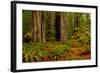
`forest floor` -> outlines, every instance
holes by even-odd
[[[85,50],[81,48],[73,48],[71,49],[71,53],[70,57],[72,57],[73,61],[75,59],[79,59],[80,56],[80,59],[91,59],[91,55],[90,52]]]
[[[26,44],[22,45],[24,46],[23,51],[23,62],[27,62],[25,63],[30,62],[36,62],[51,61],[66,61],[69,60],[67,61],[72,60],[86,60],[91,59],[91,54],[90,49],[86,49],[81,47],[70,47],[64,43],[58,43],[60,42],[54,43],[55,42],[52,43],[48,42],[50,43],[45,43],[44,45],[44,43]]]

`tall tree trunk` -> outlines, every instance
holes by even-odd
[[[75,18],[74,20],[75,14],[76,13],[72,13],[72,21],[71,19],[72,25],[72,34],[74,34],[74,26],[75,22],[74,24]]]
[[[51,12],[50,15],[50,20],[51,28],[50,28],[52,36],[53,36],[53,40],[56,40],[55,34],[56,36],[55,32],[56,34],[56,30],[55,23],[56,25],[55,20],[56,20],[55,17],[56,19],[55,15],[56,17],[55,12]]]
[[[60,21],[61,19],[60,26],[60,40],[62,41],[66,41],[67,39],[67,31],[66,27],[67,23],[67,17],[63,14],[65,13],[61,13],[60,16]]]
[[[79,24],[78,13],[74,13],[74,33],[78,31],[77,30]]]
[[[38,11],[32,11],[32,36],[33,42],[42,42],[42,33],[44,33],[42,30],[42,26],[43,28],[42,23],[42,12]]]
[[[51,23],[50,21],[51,25],[51,30],[53,30],[54,32],[55,26],[55,12],[51,12],[50,16],[51,14],[50,18],[51,16],[51,21],[50,19]]]
[[[74,23],[73,18],[74,20],[73,15],[73,13],[69,13],[71,12],[67,13],[67,19],[68,17],[67,22],[67,38],[70,39],[72,35],[73,31],[73,27],[72,29],[73,25],[73,21]]]
[[[56,33],[56,40],[59,41],[60,41],[60,21],[61,23],[60,17],[60,13],[57,12],[55,18],[56,18],[55,21]]]
[[[42,35],[42,42],[46,42],[46,12],[42,12],[42,15],[41,24],[42,22],[41,26],[42,30],[41,29]]]
[[[41,12],[39,11],[37,11],[37,17],[36,15],[37,19],[37,30],[38,42],[42,42],[42,38],[41,33],[42,35],[41,30]]]
[[[33,42],[37,42],[37,15],[36,17],[37,13],[36,15],[37,12],[36,11],[32,11],[32,38]]]

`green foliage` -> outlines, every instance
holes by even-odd
[[[49,30],[49,28],[46,32],[47,36],[46,34],[46,40],[49,41],[55,41],[56,40],[56,36],[54,30]]]
[[[56,44],[54,47],[54,49],[49,52],[56,54],[60,54],[65,53],[63,52],[69,53],[70,49],[71,48],[66,45],[61,45],[63,44],[59,45]]]
[[[73,36],[72,35],[72,39],[76,40],[76,41],[81,44],[78,44],[82,47],[87,48],[88,50],[89,47],[87,46],[90,46],[90,41],[91,37],[90,39],[90,33],[81,29],[77,28],[76,30],[79,32],[75,32]]]
[[[66,41],[66,45],[67,44],[72,48],[76,47],[77,48],[82,47],[80,46],[80,42],[78,42],[78,41],[74,39],[69,39],[71,40]]]
[[[23,24],[22,28],[23,26],[23,32],[24,34],[28,32],[31,32],[32,26],[31,28],[32,24],[32,11],[27,10],[23,10],[23,15],[22,13],[23,20],[22,18]]]
[[[32,33],[28,32],[29,33],[25,33],[23,36],[23,42],[32,42]]]
[[[74,48],[72,49],[69,45],[73,43],[71,43],[72,41],[68,42],[61,42],[63,43],[59,42],[55,42],[41,43],[27,43],[29,44],[25,43],[22,45],[24,46],[22,51],[23,53],[23,62],[27,62],[25,63],[30,62],[34,62],[49,61],[54,61],[69,60],[80,60],[84,59],[83,55],[85,54],[89,54],[90,53],[90,49],[86,49],[85,47],[85,49],[81,48]],[[75,41],[74,42],[75,44]]]
[[[30,60],[32,61],[30,62],[35,61],[40,61],[41,59],[40,58],[44,56],[46,53],[44,49],[44,45],[41,43],[34,43],[36,44],[32,43],[28,43],[30,44],[24,43],[23,47],[24,45],[23,50],[23,58],[25,59],[22,59],[26,62],[28,62]]]
[[[23,50],[23,62],[34,62],[32,61],[37,62],[38,62],[44,59],[41,58],[48,56],[47,57],[47,61],[48,59],[55,60],[59,60],[63,58],[63,60],[66,56],[65,54],[64,58],[62,55],[66,53],[67,55],[70,51],[70,47],[65,44],[61,45],[63,44],[60,44],[56,43],[54,47],[54,44],[50,43],[28,43],[30,44],[24,43],[24,44],[23,47],[24,45]]]

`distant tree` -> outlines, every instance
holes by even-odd
[[[77,29],[79,25],[79,20],[78,13],[74,13],[74,33],[77,32]]]
[[[41,21],[42,22],[41,25],[41,31],[42,35],[41,33],[42,37],[42,42],[46,42],[46,12],[42,12],[42,16]]]

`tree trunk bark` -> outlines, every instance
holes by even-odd
[[[60,40],[62,41],[66,41],[67,39],[67,28],[66,30],[67,26],[66,28],[67,22],[67,17],[65,17],[65,16],[62,12],[60,15],[60,21],[61,19],[60,26]]]
[[[54,31],[55,27],[55,12],[51,12],[50,16],[51,14],[50,18],[51,16],[51,30]]]
[[[44,32],[42,30],[42,26],[43,28],[42,23],[42,12],[38,11],[32,11],[32,38],[33,42],[42,42],[42,35]]]
[[[41,29],[41,12],[39,11],[37,11],[37,17],[36,15],[37,19],[37,30],[38,42],[42,42]]]
[[[37,42],[37,20],[36,11],[32,11],[32,38],[33,42]]]
[[[42,35],[42,42],[46,42],[46,12],[42,12],[42,15],[41,24],[42,22],[41,26],[42,30],[41,29]]]
[[[74,33],[77,32],[77,28],[79,24],[78,13],[74,13]]]

